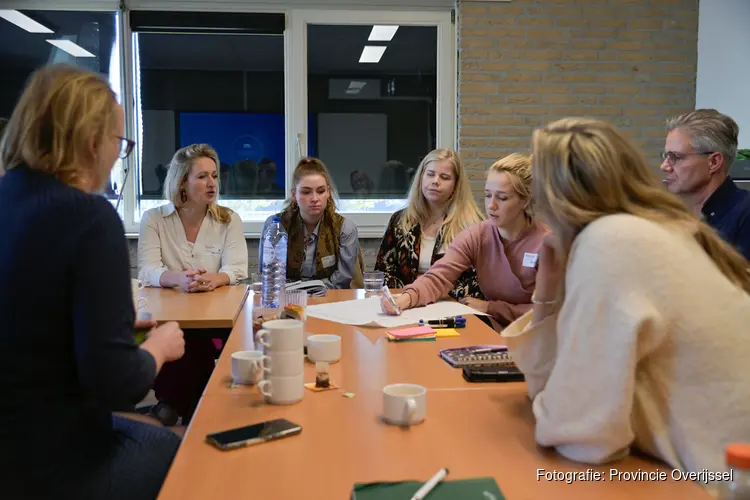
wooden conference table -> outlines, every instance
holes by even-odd
[[[302,402],[291,406],[265,405],[254,387],[231,387],[231,352],[253,348],[250,299],[244,305],[188,429],[158,498],[163,500],[223,498],[348,500],[355,482],[426,480],[442,467],[450,468],[450,479],[493,476],[508,500],[553,499],[709,499],[709,495],[693,483],[671,481],[660,482],[612,480],[574,482],[538,480],[538,470],[561,472],[611,471],[672,471],[662,463],[635,456],[598,468],[567,461],[551,450],[539,448],[534,441],[534,420],[523,383],[481,384],[465,382],[460,373],[437,356],[440,348],[487,343],[502,343],[502,338],[478,319],[470,317],[459,338],[441,338],[434,342],[390,343],[384,338],[384,330],[354,327],[311,318],[306,322],[306,333],[334,333],[342,337],[342,360],[331,366],[331,378],[341,389],[316,393],[306,390]],[[301,435],[224,453],[203,442],[206,434],[275,418],[286,418],[302,426]],[[418,383],[428,388],[426,420],[406,430],[381,423],[382,386],[398,382]],[[313,299],[312,303],[346,300],[364,296],[362,291],[330,291],[325,298]],[[314,366],[306,362],[305,382],[314,382]],[[342,397],[343,392],[354,392],[354,398]]]
[[[221,287],[210,293],[187,293],[177,289],[152,288],[148,287],[139,292],[139,296],[147,299],[147,303],[142,310],[151,313],[153,318],[160,323],[171,321],[177,321],[182,329],[231,329],[234,325],[250,290],[247,285],[237,285]]]

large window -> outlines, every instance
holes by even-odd
[[[455,142],[454,37],[450,12],[295,11],[292,21],[292,36],[299,50],[293,54],[294,69],[303,75],[299,85],[290,88],[295,109],[303,109],[303,116],[293,116],[292,123],[297,141],[302,144],[299,151],[320,157],[328,166],[340,194],[342,211],[356,222],[361,236],[380,237],[390,215],[404,206],[407,192],[417,166],[427,153],[437,147],[453,148]]]
[[[285,194],[285,132],[283,15],[215,13],[207,16],[181,12],[132,12],[131,19],[135,64],[135,96],[138,137],[141,144],[136,159],[139,165],[137,183],[138,219],[144,211],[164,203],[163,186],[170,159],[177,149],[194,143],[208,143],[217,151],[220,161],[220,193],[223,204],[238,212],[244,222],[260,221],[279,210]]]
[[[0,65],[2,76],[0,80],[0,117],[9,117],[31,73],[41,66],[53,63],[66,63],[79,65],[108,76],[114,91],[120,96],[122,91],[121,87],[118,14],[113,12],[59,11],[33,11],[1,10],[0,15]],[[102,187],[102,194],[115,203],[123,187],[123,168],[119,159],[108,184]]]
[[[421,159],[436,146],[436,78],[437,28],[433,26],[363,25],[333,25],[309,24],[307,30],[307,80],[308,114],[310,118],[308,148],[309,154],[319,156],[329,168],[341,198],[341,209],[346,212],[393,212],[402,207],[413,175]]]
[[[162,11],[146,10],[148,2],[132,0],[130,10],[117,13],[52,10],[22,12],[50,29],[51,33],[29,33],[0,18],[0,65],[3,74],[0,98],[0,116],[10,113],[29,73],[45,63],[67,61],[107,74],[125,109],[126,134],[138,143],[133,154],[115,169],[105,193],[114,203],[122,191],[120,210],[128,233],[137,233],[142,212],[165,203],[162,193],[170,160],[178,148],[193,143],[208,143],[217,150],[220,160],[220,202],[240,213],[247,234],[258,235],[265,217],[278,211],[290,190],[292,170],[302,156],[318,156],[328,165],[340,196],[340,210],[359,226],[361,237],[380,237],[392,212],[403,206],[412,176],[422,157],[434,147],[455,147],[455,37],[450,11],[326,11],[295,8],[296,0],[275,3],[276,11],[252,12],[253,3],[212,2],[212,12],[168,10],[185,8],[179,2],[161,1]],[[36,0],[34,4],[63,10],[69,0]],[[64,52],[70,42],[86,51],[85,57]],[[66,40],[54,46],[47,39]],[[98,5],[110,5],[109,0],[96,0]]]

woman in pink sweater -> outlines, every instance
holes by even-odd
[[[531,309],[531,296],[535,288],[537,255],[544,238],[549,231],[546,227],[534,219],[531,195],[531,162],[528,156],[512,154],[494,163],[489,171],[485,187],[485,204],[488,220],[470,227],[457,235],[443,257],[434,263],[426,273],[404,288],[402,295],[396,299],[396,305],[403,310],[434,302],[448,295],[460,275],[472,266],[476,269],[479,286],[488,301],[465,297],[462,302],[479,311],[488,313],[497,329],[503,327]],[[384,313],[393,314],[397,313],[387,301],[382,300]]]

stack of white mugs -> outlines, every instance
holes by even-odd
[[[293,319],[279,319],[265,322],[255,336],[257,348],[264,351],[263,362],[263,379],[258,383],[258,387],[265,397],[267,402],[274,404],[287,405],[297,403],[303,398],[304,390],[304,322]]]

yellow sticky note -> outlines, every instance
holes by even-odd
[[[436,332],[435,336],[438,338],[449,337],[459,337],[460,333],[454,328],[446,328],[442,329],[437,329],[435,330]]]

